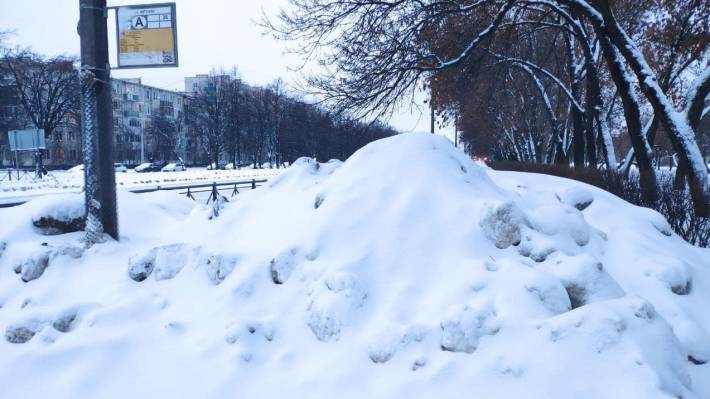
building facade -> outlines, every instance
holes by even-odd
[[[170,161],[186,158],[186,136],[185,109],[187,96],[182,93],[158,88],[142,84],[140,79],[112,79],[112,100],[115,141],[115,158],[117,162],[133,165],[153,160]]]
[[[142,84],[141,79],[112,79],[112,104],[114,135],[114,153],[115,161],[131,166],[150,161],[163,161],[168,162],[186,158],[186,124],[184,123],[186,99],[186,94]],[[83,163],[81,125],[78,117],[70,116],[65,124],[56,129],[47,140],[46,165],[53,167],[66,167]]]

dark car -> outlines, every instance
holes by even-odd
[[[145,163],[140,165],[135,168],[135,171],[140,173],[147,172],[160,172],[162,168],[166,165],[166,163],[160,162],[152,162],[148,163]]]

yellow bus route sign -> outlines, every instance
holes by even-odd
[[[118,68],[178,67],[177,31],[176,24],[176,8],[175,3],[161,3],[159,4],[133,5],[116,7],[117,49]]]

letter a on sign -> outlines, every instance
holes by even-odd
[[[146,18],[141,16],[136,16],[138,17],[134,17],[131,23],[132,30],[133,29],[144,29],[146,26],[146,22],[147,24]]]

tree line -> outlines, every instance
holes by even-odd
[[[292,51],[330,67],[307,78],[311,87],[338,108],[376,114],[389,112],[423,89],[430,93],[433,107],[444,121],[455,123],[468,150],[504,159],[605,169],[610,176],[621,178],[636,164],[645,201],[653,204],[659,191],[653,160],[664,141],[677,160],[676,185],[688,187],[697,214],[710,217],[710,193],[707,168],[700,145],[709,133],[702,130],[710,87],[710,3],[700,0],[404,0],[394,1],[292,0],[276,19],[265,19],[262,24],[278,38],[292,42]]]
[[[278,80],[266,87],[251,87],[239,79],[235,69],[229,72],[212,73],[192,92],[185,97],[185,112],[178,116],[160,109],[151,113],[144,126],[144,134],[151,143],[149,157],[158,160],[172,160],[183,156],[189,152],[201,163],[213,163],[219,168],[230,162],[237,166],[246,164],[258,167],[266,163],[276,166],[291,162],[302,156],[314,157],[320,160],[345,159],[358,149],[372,141],[395,134],[395,130],[378,121],[367,122],[311,104],[288,93],[283,82]],[[59,128],[65,127],[79,131],[81,127],[80,98],[81,91],[77,60],[73,57],[46,57],[27,49],[12,49],[2,45],[8,34],[0,31],[0,132],[31,127],[43,129],[47,138],[55,137]],[[127,126],[120,117],[114,124],[115,147],[118,154],[129,152],[139,137],[134,126]]]
[[[253,87],[244,83],[234,70],[228,73],[221,71],[205,76],[189,97],[185,112],[185,121],[189,131],[188,146],[201,145],[209,162],[219,166],[229,162],[235,165],[252,164],[258,167],[263,164],[278,165],[292,162],[303,155],[324,161],[332,159],[344,159],[369,142],[396,134],[395,130],[380,122],[367,123],[346,115],[330,112],[316,105],[310,104],[287,93],[285,85],[280,79],[265,87]]]

